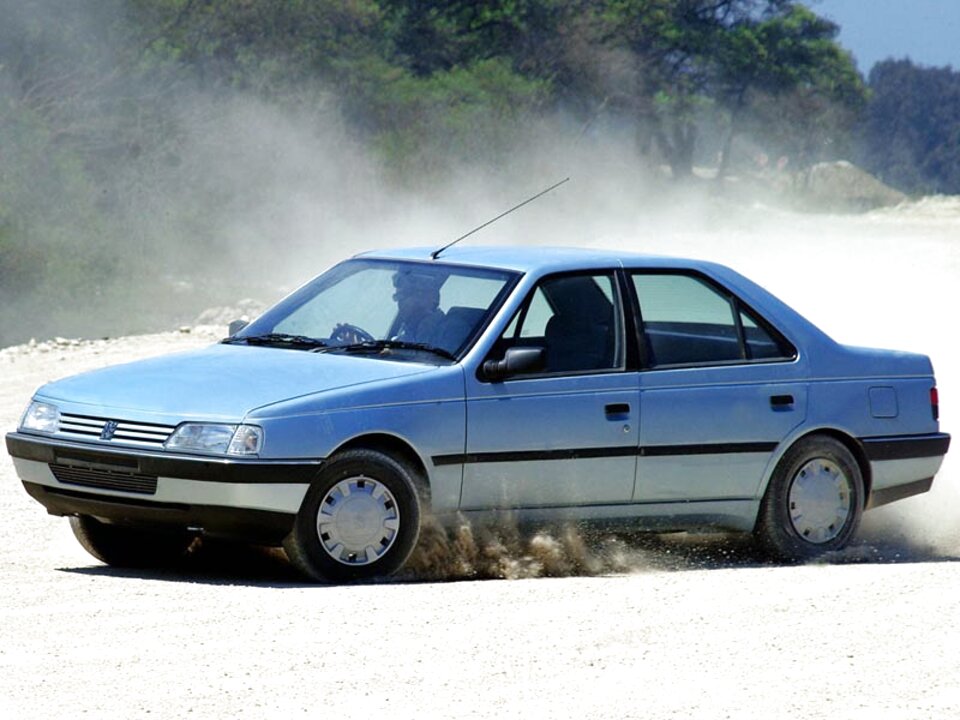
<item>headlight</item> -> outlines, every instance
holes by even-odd
[[[60,410],[55,406],[48,403],[34,401],[30,403],[21,420],[20,429],[48,433],[54,433],[59,430],[60,420]]]
[[[200,452],[212,454],[245,455],[257,455],[262,445],[263,433],[261,428],[249,425],[236,425],[193,423],[184,423],[178,427],[165,443],[166,449]]]

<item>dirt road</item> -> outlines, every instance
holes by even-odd
[[[0,711],[4,718],[458,717],[641,718],[944,718],[960,716],[960,562],[960,534],[944,527],[928,540],[914,522],[903,531],[900,514],[883,509],[868,514],[861,540],[841,556],[803,567],[775,567],[759,563],[744,544],[684,537],[655,539],[636,545],[591,546],[571,577],[531,577],[571,568],[571,543],[547,537],[500,559],[504,575],[526,579],[431,581],[408,577],[374,585],[333,587],[303,585],[277,554],[208,546],[175,572],[133,572],[105,568],[79,548],[63,519],[49,517],[23,491],[5,454],[0,459],[0,570]],[[214,328],[80,344],[66,342],[0,351],[0,428],[13,429],[35,386],[48,379],[113,362],[196,346],[216,338]],[[904,502],[913,518],[944,499],[936,493]]]

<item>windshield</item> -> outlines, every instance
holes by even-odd
[[[467,349],[517,280],[517,274],[504,271],[462,267],[437,263],[355,259],[339,264],[279,303],[228,341],[326,351],[373,352],[428,352],[442,357],[457,358]]]

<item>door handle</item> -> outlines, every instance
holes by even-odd
[[[770,397],[770,403],[772,408],[777,409],[787,409],[793,406],[795,401],[793,395],[787,394],[783,395],[774,395]]]
[[[605,413],[608,418],[615,419],[621,419],[629,415],[630,411],[630,405],[627,403],[613,403],[605,405]]]

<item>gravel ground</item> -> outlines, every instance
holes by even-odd
[[[7,456],[0,452],[0,573],[0,712],[4,718],[367,717],[558,718],[960,718],[960,562],[960,531],[955,447],[929,494],[868,513],[856,543],[843,553],[810,565],[781,567],[762,564],[741,540],[680,535],[632,541],[551,536],[505,542],[455,563],[441,542],[420,557],[419,571],[383,583],[354,586],[304,585],[277,552],[216,545],[202,546],[180,569],[162,572],[125,572],[100,565],[75,543],[66,520],[47,516],[23,491]],[[734,233],[721,229],[708,247],[700,240],[673,235],[670,247],[648,249],[719,257],[752,274],[842,340],[928,351],[937,363],[945,430],[956,432],[958,342],[917,308],[960,308],[960,264],[956,241],[960,207],[942,204],[916,211],[854,219],[829,218],[833,233],[823,232],[816,219],[790,220],[782,247],[769,247],[762,230]],[[13,429],[33,390],[44,381],[92,367],[210,343],[223,329],[199,328],[187,332],[88,342],[62,341],[0,350],[0,429]],[[913,237],[911,253],[904,253],[897,237]],[[465,532],[460,547],[484,542]],[[803,246],[789,245],[791,235],[804,238]]]
[[[932,544],[884,529],[883,519],[865,527],[865,538],[839,557],[808,566],[778,567],[761,564],[741,541],[681,536],[582,548],[567,538],[545,538],[502,554],[499,574],[516,579],[425,581],[415,574],[374,585],[332,587],[303,585],[277,552],[221,546],[204,547],[174,572],[130,572],[103,567],[78,547],[64,519],[48,517],[22,490],[7,456],[0,459],[0,505],[3,509],[0,620],[0,707],[5,718],[257,717],[314,716],[365,718],[379,712],[397,717],[757,718],[928,718],[960,715],[960,633],[955,612],[960,568],[944,537]],[[64,373],[210,342],[217,334],[204,330],[86,343],[53,343],[0,351],[0,426],[12,429],[35,386]]]

